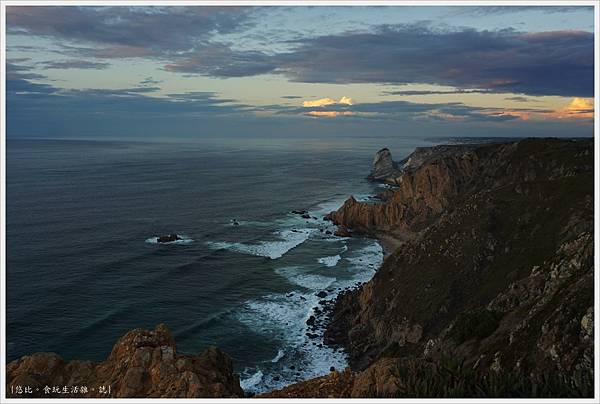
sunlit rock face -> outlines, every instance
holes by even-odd
[[[9,397],[56,397],[83,398],[172,397],[189,398],[212,397],[243,397],[238,376],[233,374],[233,366],[229,357],[217,348],[212,347],[195,356],[178,353],[173,339],[168,329],[164,324],[160,324],[153,330],[135,329],[127,333],[117,341],[106,361],[99,363],[77,360],[65,363],[61,357],[54,353],[38,353],[13,361],[7,365],[7,393]],[[23,395],[17,388],[31,388],[31,393]]]

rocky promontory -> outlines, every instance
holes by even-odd
[[[525,139],[501,144],[436,147],[409,157],[396,181],[398,189],[388,194],[380,204],[362,203],[351,198],[329,218],[346,228],[370,234],[388,234],[403,240],[395,251],[388,256],[372,280],[338,297],[326,335],[326,343],[344,346],[350,360],[352,386],[345,389],[353,396],[446,397],[450,394],[469,396],[589,396],[593,394],[594,219],[594,173],[593,140]],[[447,389],[449,373],[458,384],[454,393]]]
[[[212,347],[195,356],[178,353],[173,339],[168,329],[164,324],[160,324],[153,330],[135,329],[122,336],[115,345],[106,361],[99,363],[77,360],[66,362],[56,353],[38,353],[13,361],[7,365],[6,393],[8,397],[19,398],[94,398],[165,397],[190,398],[243,397],[238,376],[233,373],[233,367],[230,358],[217,348]]]

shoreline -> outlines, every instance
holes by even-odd
[[[383,250],[384,256],[384,260],[393,253],[402,245],[404,241],[390,235],[381,233],[375,235],[375,239],[379,242]]]

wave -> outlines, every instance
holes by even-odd
[[[240,385],[244,391],[252,391],[255,386],[260,383],[263,378],[263,372],[259,370],[257,371],[246,378],[242,378],[240,381]]]
[[[294,248],[305,242],[315,229],[311,228],[295,229],[283,230],[276,232],[281,241],[262,241],[257,244],[250,244],[235,242],[214,242],[210,241],[206,243],[210,248],[217,249],[225,249],[237,252],[251,255],[267,257],[271,259],[276,259],[280,258],[289,251]]]
[[[324,257],[316,259],[319,263],[323,264],[328,267],[332,267],[336,266],[339,261],[341,260],[341,256],[338,254],[339,255]]]
[[[303,268],[291,266],[291,267],[276,268],[275,272],[284,277],[293,284],[297,285],[309,290],[316,291],[325,289],[331,286],[336,280],[336,278],[328,277],[316,274],[312,274],[298,273]]]
[[[270,361],[273,363],[277,363],[284,355],[284,351],[281,349],[279,349],[277,355]]]

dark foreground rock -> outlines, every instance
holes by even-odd
[[[76,360],[65,363],[60,356],[54,353],[38,353],[13,361],[7,365],[6,391],[8,397],[28,398],[39,397],[77,398],[172,397],[192,398],[243,397],[238,376],[233,373],[233,368],[230,358],[214,346],[196,356],[186,355],[178,353],[173,339],[165,324],[160,324],[152,331],[136,329],[129,332],[119,339],[106,361],[99,363]]]

